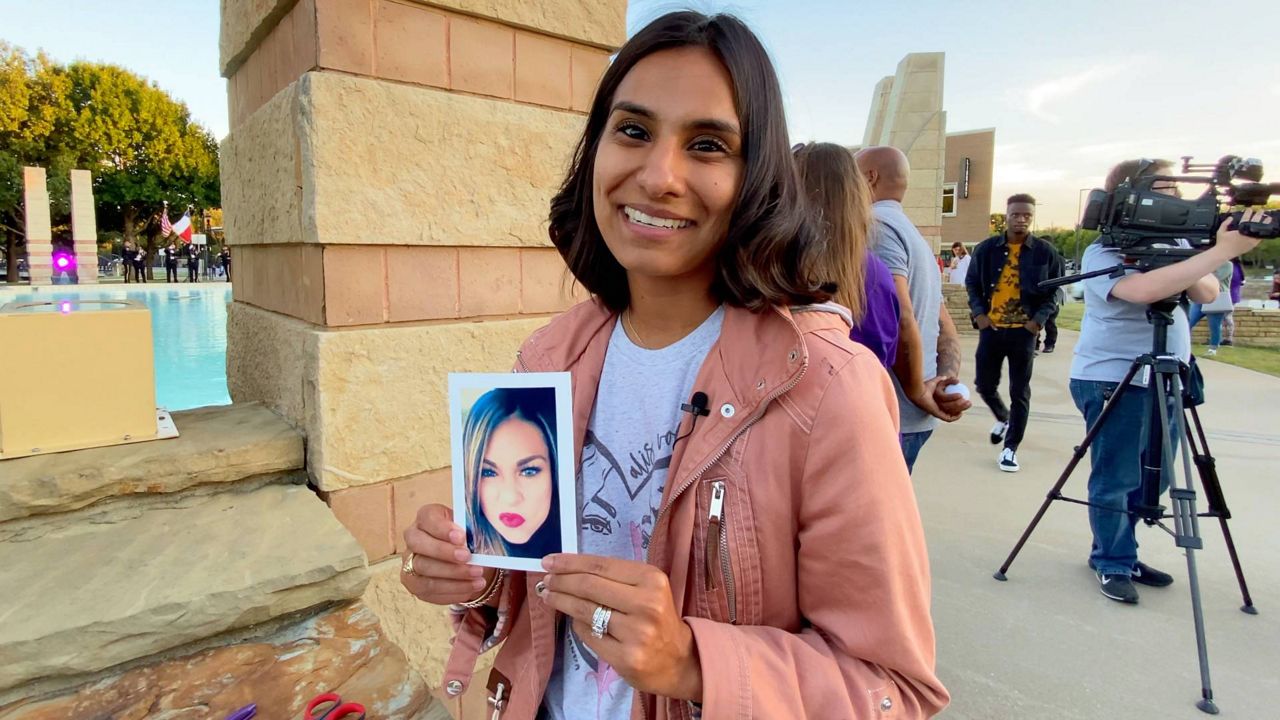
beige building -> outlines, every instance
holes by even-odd
[[[911,166],[908,191],[903,201],[904,210],[937,251],[955,240],[969,243],[984,239],[989,218],[994,142],[994,129],[947,134],[943,95],[945,64],[945,53],[911,53],[901,60],[894,76],[885,77],[876,84],[862,145],[889,145],[901,149],[907,156]]]
[[[941,188],[942,248],[948,250],[952,243],[958,241],[970,246],[988,237],[992,208],[992,166],[995,132],[994,127],[946,134],[946,155],[943,184]]]

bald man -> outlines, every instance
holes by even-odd
[[[946,387],[958,381],[961,357],[957,332],[943,301],[939,268],[933,249],[907,217],[900,203],[906,193],[910,169],[906,156],[897,148],[882,146],[861,149],[856,155],[857,166],[870,185],[874,202],[872,208],[875,221],[872,236],[872,250],[891,270],[900,307],[898,349],[892,372],[899,400],[902,450],[909,470],[913,468],[920,451],[940,420],[954,423],[971,404],[962,395],[943,392]]]

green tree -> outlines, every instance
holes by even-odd
[[[1003,213],[994,213],[990,214],[989,229],[992,235],[1000,234],[1004,232],[1006,228],[1006,215]]]
[[[21,166],[28,163],[48,167],[52,195],[58,195],[53,178],[62,182],[71,167],[89,168],[93,173],[99,228],[119,228],[124,240],[139,241],[153,253],[160,241],[159,214],[166,200],[178,211],[191,205],[197,218],[200,211],[220,205],[217,145],[210,133],[191,119],[188,108],[136,74],[116,66],[78,61],[61,67],[40,55],[33,59],[9,45],[0,45],[0,150],[0,173],[11,173],[16,162],[18,195],[16,202],[10,195],[11,180],[0,174],[0,210],[17,223],[21,223]],[[15,263],[10,263],[11,279],[15,279]]]
[[[22,168],[27,165],[44,166],[49,172],[49,191],[54,207],[55,216],[66,214],[69,182],[66,171],[72,166],[69,153],[53,140],[60,117],[64,117],[70,108],[68,97],[69,85],[53,63],[43,53],[31,58],[18,49],[0,40],[0,231],[4,238],[3,248],[7,262],[7,281],[18,281],[17,260],[25,243],[25,215]]]

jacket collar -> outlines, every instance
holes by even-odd
[[[720,378],[701,377],[710,369],[706,361],[697,383],[724,380],[740,405],[735,412],[754,408],[756,403],[787,382],[807,361],[807,353],[801,331],[789,309],[777,307],[758,312],[727,305],[721,335],[708,358],[714,355],[721,374]],[[619,317],[595,298],[579,304],[530,337],[521,350],[519,361],[522,370],[540,372],[585,370],[596,382],[590,383],[593,398],[610,336]],[[806,321],[806,325],[846,325],[841,313],[831,310]],[[716,398],[711,398],[717,408],[723,403]],[[832,305],[804,309],[825,310]],[[581,384],[588,377],[574,378]]]

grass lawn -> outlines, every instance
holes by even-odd
[[[1253,370],[1274,376],[1280,377],[1280,349],[1240,346],[1221,347],[1216,357],[1210,358],[1205,356],[1206,345],[1197,344],[1193,346],[1193,352],[1202,360],[1213,360]],[[1057,320],[1059,327],[1078,331],[1084,310],[1084,303],[1076,302],[1062,306]]]

